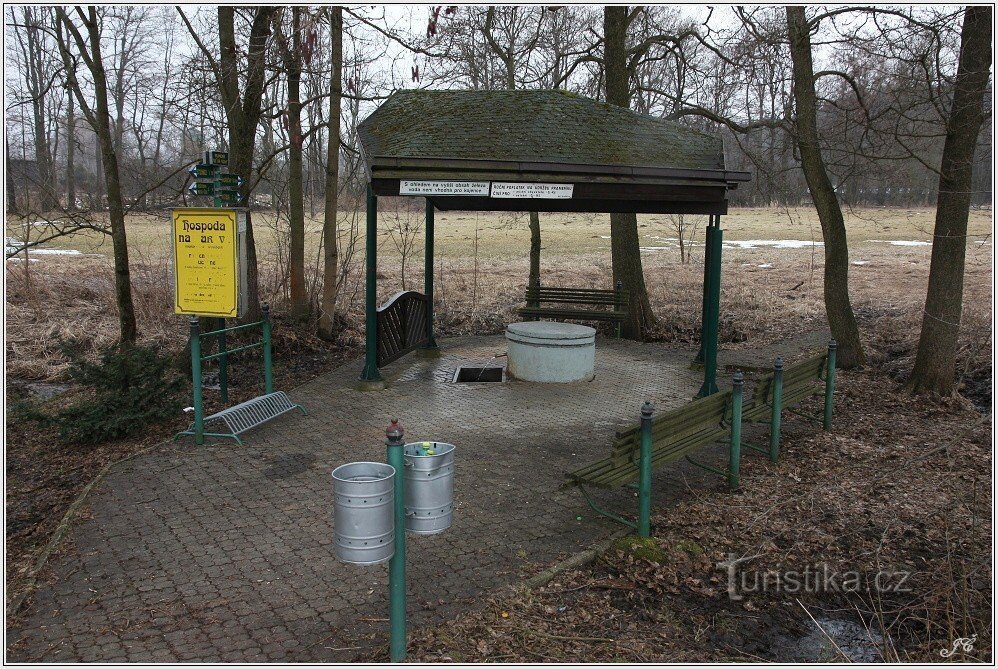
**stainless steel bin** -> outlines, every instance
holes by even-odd
[[[394,468],[387,464],[374,462],[355,462],[342,465],[333,470],[335,551],[337,558],[345,562],[360,565],[375,565],[389,560],[394,555]]]
[[[439,533],[450,527],[453,514],[453,490],[455,446],[449,443],[437,442],[416,442],[404,445],[405,529],[416,534],[427,535]]]

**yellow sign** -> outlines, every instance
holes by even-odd
[[[172,210],[175,283],[175,313],[180,314],[222,317],[238,317],[239,285],[237,212],[233,210],[206,208],[187,208]]]

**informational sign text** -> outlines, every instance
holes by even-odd
[[[223,317],[238,317],[239,274],[237,228],[237,212],[210,208],[173,209],[172,218],[175,281],[175,314]]]
[[[491,189],[491,197],[508,199],[515,198],[544,199],[571,199],[573,195],[574,184],[526,183],[502,182],[492,182]]]
[[[432,181],[400,180],[400,195],[413,195],[422,196],[431,195],[454,196],[489,196],[489,181]]]

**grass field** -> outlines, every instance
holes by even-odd
[[[438,212],[436,219],[436,254],[447,259],[474,256],[476,236],[479,256],[487,258],[508,259],[520,257],[530,248],[526,214],[458,212]],[[821,227],[813,208],[754,208],[734,210],[721,219],[727,241],[764,240],[821,241]],[[888,241],[930,241],[934,218],[934,209],[863,208],[845,211],[850,248],[860,249]],[[550,255],[557,257],[605,252],[609,256],[609,216],[604,214],[542,214],[541,219],[543,249]],[[130,216],[126,224],[130,250],[140,258],[155,258],[169,253],[170,234],[168,212],[156,215],[144,214]],[[398,255],[388,230],[408,229],[416,233],[414,255],[422,254],[422,207],[392,211],[383,205],[379,223],[381,235],[379,251],[386,260]],[[253,219],[261,258],[272,256],[280,245],[278,241],[286,232],[287,220],[276,221],[274,215],[266,212],[254,212]],[[643,246],[661,246],[663,240],[677,237],[673,221],[665,215],[640,215],[638,222]],[[110,253],[109,239],[97,232],[86,232],[54,240],[45,246],[89,253]],[[969,232],[971,242],[988,239],[994,226],[991,211],[976,210],[971,213]],[[351,229],[363,230],[363,212],[340,212],[340,245],[348,243]],[[306,224],[306,253],[311,259],[317,257],[322,221],[310,217]],[[17,239],[34,238],[39,234],[23,220],[8,218],[6,236]],[[696,225],[696,237],[701,240],[706,217],[686,217]]]

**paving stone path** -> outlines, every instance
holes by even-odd
[[[387,644],[387,568],[344,565],[333,558],[330,470],[346,461],[384,460],[384,430],[392,415],[400,418],[409,441],[432,439],[456,444],[455,523],[445,534],[409,538],[409,624],[430,625],[449,619],[492,588],[521,580],[540,566],[574,553],[619,528],[590,510],[576,491],[558,491],[564,472],[603,456],[618,423],[636,421],[641,403],[650,398],[660,410],[687,403],[700,386],[699,372],[689,369],[690,353],[656,345],[598,339],[596,379],[590,383],[545,385],[522,383],[450,384],[457,365],[503,364],[503,337],[468,337],[443,340],[441,357],[408,356],[387,368],[391,386],[377,393],[354,389],[361,365],[357,360],[289,392],[310,411],[308,416],[290,414],[247,434],[243,448],[226,441],[195,447],[189,440],[168,444],[119,466],[96,488],[63,549],[50,562],[29,605],[8,630],[8,660],[57,662],[284,661],[294,662],[351,661]],[[717,490],[723,483],[686,466],[655,473],[655,504],[660,507],[685,494],[688,485]],[[613,509],[633,509],[633,493],[615,490],[597,496]]]

